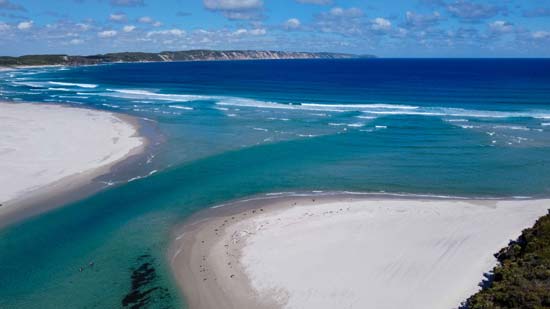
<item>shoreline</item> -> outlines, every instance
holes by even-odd
[[[48,68],[65,67],[69,65],[55,64],[53,65],[24,65],[4,66],[0,66],[0,72],[5,71],[10,71],[26,69],[39,68]]]
[[[306,58],[308,57],[300,58],[257,58],[235,59],[203,59],[181,60],[159,61],[124,61],[106,62],[96,63],[74,64],[62,64],[40,65],[22,65],[4,66],[0,66],[0,72],[5,71],[10,71],[23,69],[42,68],[69,67],[81,67],[94,66],[118,64],[129,64],[152,63],[178,63],[201,62],[219,62],[242,61],[277,61],[281,60],[285,61],[292,60],[353,60],[376,59],[381,59],[376,56],[374,57],[362,57],[340,58]]]
[[[87,108],[27,102],[15,103],[7,101],[0,101],[0,105],[11,104],[9,105],[28,104],[40,106],[52,106],[66,110],[80,110],[86,113],[90,111],[102,113],[109,115],[121,122],[132,127],[135,132],[130,138],[139,138],[140,144],[130,149],[122,156],[117,159],[95,167],[79,171],[72,174],[50,182],[3,202],[0,208],[0,229],[19,222],[23,220],[40,214],[92,195],[114,184],[103,180],[126,174],[135,176],[136,171],[130,171],[147,160],[147,156],[151,154],[155,141],[158,137],[152,135],[157,133],[152,122],[129,115],[92,109]]]
[[[307,218],[291,216],[300,210],[312,214],[319,209],[325,208],[336,213],[349,207],[355,216],[364,216],[365,206],[384,205],[373,208],[373,219],[369,223],[383,230],[381,237],[389,241],[380,247],[392,247],[392,239],[397,248],[409,248],[410,257],[401,261],[404,268],[411,259],[421,267],[422,262],[431,258],[430,252],[441,254],[440,249],[429,247],[416,252],[416,247],[407,247],[409,243],[422,243],[412,236],[419,227],[413,225],[410,232],[392,236],[387,227],[395,220],[385,210],[403,208],[399,211],[410,212],[406,219],[397,217],[400,226],[406,228],[408,223],[415,220],[422,222],[422,211],[428,215],[435,230],[441,229],[441,243],[456,241],[454,233],[446,234],[446,226],[438,223],[440,217],[457,225],[460,232],[465,226],[467,231],[477,228],[479,241],[467,236],[451,264],[443,262],[439,273],[430,274],[430,282],[448,276],[459,284],[460,291],[451,291],[450,301],[457,307],[478,289],[484,273],[488,272],[497,264],[493,255],[510,241],[520,235],[522,229],[530,227],[537,218],[547,213],[546,200],[528,199],[480,199],[407,197],[372,194],[362,196],[356,193],[310,194],[305,193],[300,196],[276,195],[261,195],[216,206],[193,215],[173,231],[172,243],[166,256],[182,293],[190,308],[237,308],[252,307],[256,308],[309,307],[323,308],[323,304],[317,303],[308,305],[308,300],[295,295],[305,295],[307,291],[292,290],[292,280],[303,280],[299,278],[288,279],[287,286],[282,285],[292,273],[286,274],[284,270],[299,272],[303,270],[302,277],[307,277],[308,264],[315,264],[327,273],[308,285],[302,282],[293,286],[314,286],[316,282],[340,280],[350,269],[343,266],[343,271],[334,269],[324,261],[319,261],[310,256],[308,261],[295,262],[298,265],[276,264],[282,261],[271,257],[281,255],[292,261],[297,261],[304,257],[284,250],[292,247],[275,247],[283,235],[273,238],[266,237],[271,232],[280,234],[302,226],[308,226]],[[391,308],[412,302],[424,308],[437,302],[421,303],[422,299],[399,299],[400,284],[392,281],[384,282],[384,274],[377,273],[377,284],[363,282],[358,286],[365,285],[375,290],[380,286],[395,290],[395,301],[389,306],[374,302],[381,308]],[[357,296],[357,303],[349,308],[364,308],[374,304],[361,303],[362,291],[360,287],[353,286],[333,293],[348,294],[345,299]],[[367,264],[380,266],[389,261],[359,252],[358,256]],[[336,234],[345,232],[346,238],[359,239],[365,234],[349,234],[341,228],[342,223],[327,225]],[[322,294],[324,286],[320,284],[317,291],[312,287],[309,291],[321,302],[330,303]],[[318,244],[306,250],[313,252],[335,252],[333,247],[325,248]],[[275,217],[282,217],[284,228],[264,225],[270,217],[272,225]],[[460,216],[471,221],[483,222],[503,218],[492,223],[468,225],[468,220],[463,223],[459,220]],[[352,218],[342,212],[331,220],[348,220]],[[301,248],[315,242],[315,238],[309,238],[307,242],[295,244]],[[405,284],[414,286],[416,279],[405,277],[398,282],[412,281]],[[269,273],[276,266],[281,277],[270,281],[269,277],[277,277],[275,273]],[[429,298],[420,285],[416,294]],[[462,269],[467,275],[456,274],[452,275],[453,269]],[[369,245],[379,250],[375,239],[369,239]],[[450,305],[440,298],[437,308]],[[343,258],[335,256],[336,262],[349,261],[350,257]],[[383,288],[372,293],[387,296]],[[352,265],[358,273],[362,271],[361,265]],[[464,257],[459,256],[467,249],[472,252]],[[463,260],[471,263],[467,265],[455,265]],[[261,264],[267,260],[273,262],[272,266]],[[315,224],[324,224],[323,219],[316,219]],[[307,235],[306,231],[297,228],[300,234]],[[423,252],[427,252],[424,260],[420,258]],[[376,234],[378,230],[371,230],[369,235]],[[335,211],[331,205],[340,205]],[[380,217],[383,222],[377,222],[376,216]],[[351,219],[350,226],[358,223]],[[405,209],[403,203],[412,205]],[[395,253],[388,256],[400,256]],[[514,216],[523,218],[515,220]],[[421,271],[417,276],[422,277]]]

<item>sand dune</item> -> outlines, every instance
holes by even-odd
[[[484,273],[497,264],[493,254],[546,213],[550,205],[549,200],[528,200],[494,201],[396,199],[316,198],[285,198],[273,200],[258,207],[253,206],[257,201],[248,202],[248,210],[240,209],[238,213],[211,216],[183,227],[183,234],[179,231],[171,254],[172,266],[192,308],[215,308],[225,304],[224,308],[254,307],[277,308],[455,308],[478,289]]]

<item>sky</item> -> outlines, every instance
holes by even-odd
[[[550,57],[550,0],[503,0],[497,1],[459,0],[185,0],[0,0],[0,55],[42,54],[47,53],[85,55],[110,52],[133,51],[157,52],[169,50],[208,49],[246,49],[341,52],[357,54],[372,54],[382,57]]]

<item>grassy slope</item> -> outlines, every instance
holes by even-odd
[[[550,213],[538,220],[532,228],[524,230],[520,238],[495,255],[501,263],[494,268],[494,277],[489,286],[471,297],[465,304],[465,308],[477,309],[486,308],[550,308]]]

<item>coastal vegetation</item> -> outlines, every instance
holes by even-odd
[[[28,55],[17,57],[12,57],[6,56],[0,57],[0,66],[19,66],[42,65],[83,65],[107,63],[122,62],[156,62],[179,61],[227,60],[295,59],[339,59],[362,58],[371,58],[375,56],[365,55],[360,56],[351,54],[339,53],[323,53],[299,52],[269,51],[247,50],[230,50],[226,51],[210,50],[187,50],[185,51],[166,51],[158,53],[132,52],[111,53],[85,56],[55,55]]]
[[[500,263],[494,269],[490,280],[484,289],[474,295],[466,301],[464,308],[473,309],[514,308],[530,308],[535,309],[550,308],[550,213],[538,220],[534,226],[523,231],[522,235],[517,240],[512,242],[495,255]]]

